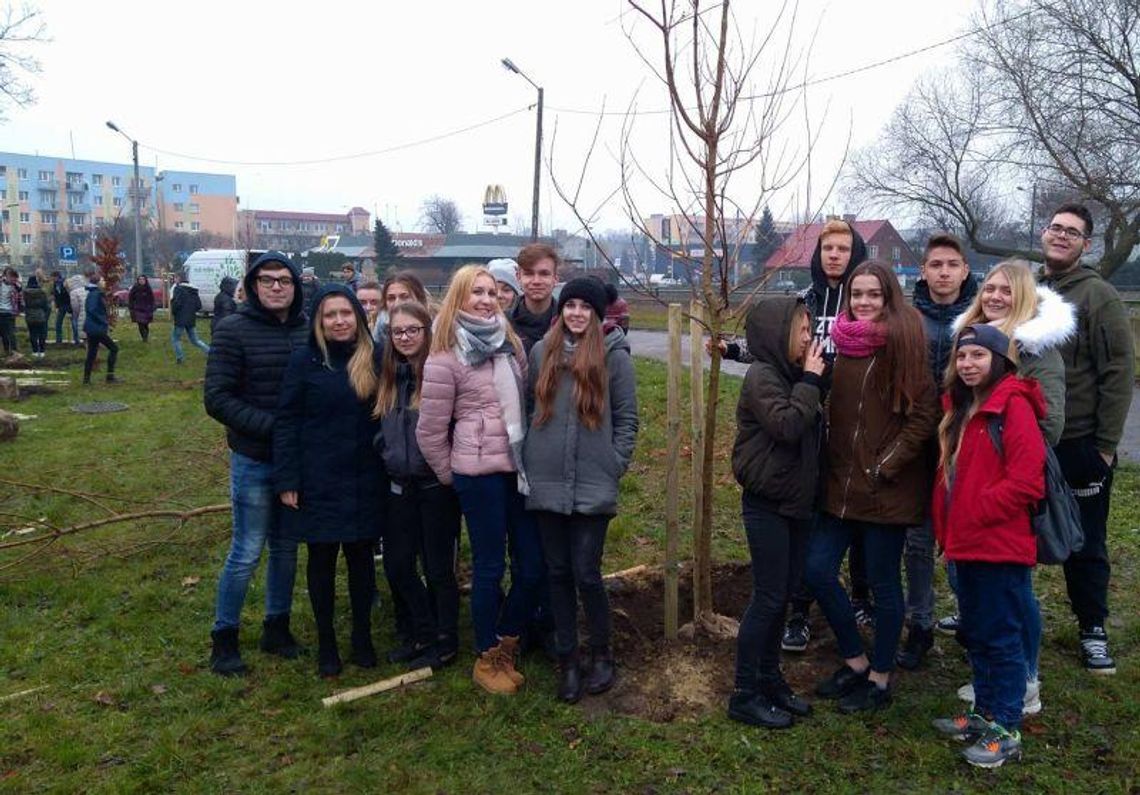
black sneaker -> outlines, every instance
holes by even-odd
[[[405,639],[401,639],[398,645],[392,649],[385,655],[388,662],[394,664],[407,663],[414,659],[422,652],[422,648],[418,648],[413,641]]]
[[[782,651],[795,652],[801,652],[805,651],[810,640],[810,628],[806,618],[801,616],[792,616],[786,624],[781,644]]]
[[[892,698],[890,689],[880,687],[868,679],[862,679],[853,690],[839,700],[839,712],[846,714],[853,714],[858,712],[875,711],[884,708],[890,704]]]
[[[1080,642],[1084,668],[1091,673],[1102,675],[1111,675],[1116,673],[1115,662],[1108,652],[1108,640],[1106,630],[1101,626],[1094,626],[1080,632]]]
[[[875,623],[874,607],[869,601],[853,599],[851,604],[854,612],[857,625],[861,628],[874,629]]]
[[[952,636],[958,633],[960,626],[960,618],[958,614],[954,614],[938,620],[935,625],[936,632]]]
[[[773,706],[780,708],[797,718],[808,717],[812,712],[812,705],[794,692],[786,682],[780,681],[762,686],[761,690],[763,694]]]
[[[827,699],[840,699],[848,694],[862,683],[867,681],[869,668],[861,672],[857,672],[848,666],[844,664],[828,678],[819,684],[815,690],[817,696]]]
[[[933,629],[925,629],[915,626],[910,626],[903,648],[896,654],[896,662],[899,667],[909,671],[917,670],[921,665],[927,653],[934,646]]]
[[[758,693],[743,691],[733,692],[729,700],[727,714],[730,719],[753,726],[771,729],[782,729],[791,727],[794,722],[792,715],[786,711],[772,704],[762,695]]]

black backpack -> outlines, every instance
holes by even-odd
[[[1072,553],[1078,552],[1083,548],[1084,538],[1079,507],[1075,497],[1062,472],[1060,464],[1052,448],[1045,443],[1045,495],[1031,515],[1031,525],[1037,539],[1037,559],[1039,564],[1063,565]],[[990,417],[987,428],[992,442],[999,455],[1004,457],[1002,441],[1003,417],[998,415]]]

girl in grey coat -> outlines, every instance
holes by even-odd
[[[531,350],[527,395],[530,423],[523,456],[530,486],[527,509],[535,512],[547,565],[561,673],[557,698],[571,704],[579,700],[583,689],[592,694],[605,692],[613,685],[614,671],[610,643],[611,626],[608,600],[602,583],[601,565],[606,529],[617,508],[618,483],[631,459],[638,426],[634,372],[628,344],[621,329],[602,330],[607,298],[602,283],[590,277],[568,281],[560,294],[555,325]],[[584,673],[579,670],[577,625],[578,593],[581,597],[589,629],[590,660]]]

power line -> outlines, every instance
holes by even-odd
[[[153,152],[173,157],[195,161],[240,166],[292,166],[313,165],[345,161],[373,157],[416,147],[453,137],[500,122],[524,112],[528,112],[534,105],[528,105],[490,119],[433,136],[372,151],[312,159],[288,161],[247,161],[220,159],[186,154],[166,150],[151,146],[140,141],[139,146]]]
[[[872,70],[937,49],[990,30],[1007,25],[1036,13],[1036,9],[1032,9],[983,27],[968,30],[949,38],[886,58],[841,72],[805,81],[773,91],[738,97],[746,101],[770,98],[816,86]],[[621,115],[619,116],[658,115],[671,113],[672,109],[635,110],[625,111],[603,111],[574,108],[548,107],[549,110],[560,113],[600,116]]]

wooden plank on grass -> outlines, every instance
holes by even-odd
[[[327,708],[337,704],[349,702],[399,687],[421,681],[431,677],[433,670],[429,667],[417,669],[401,675],[344,691],[322,699],[322,704]]]

